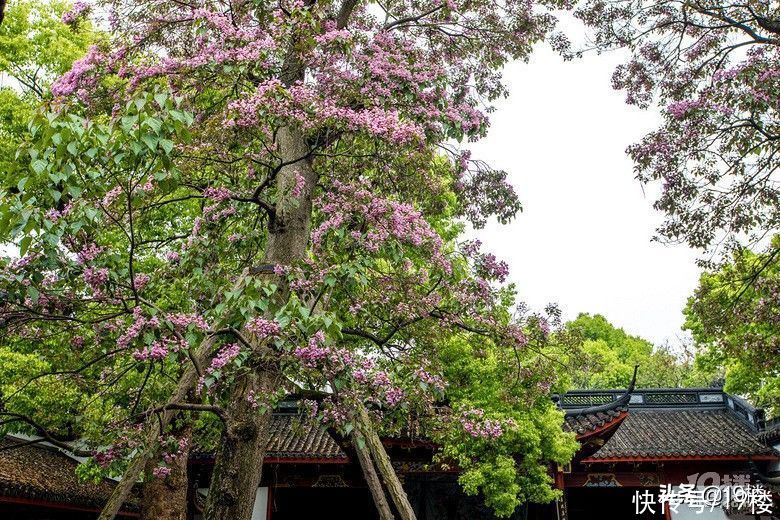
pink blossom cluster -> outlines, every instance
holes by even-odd
[[[73,24],[80,18],[87,15],[91,9],[91,7],[88,3],[78,0],[73,4],[69,10],[64,12],[62,16],[62,22],[69,25]]]
[[[426,384],[440,392],[442,392],[445,390],[446,384],[441,376],[432,374],[423,368],[417,368],[414,373],[417,378],[422,382]]]
[[[299,198],[303,193],[304,188],[306,183],[306,179],[298,172],[296,172],[295,179],[295,183],[291,191],[291,196],[294,198]]]
[[[509,265],[504,261],[498,261],[493,253],[488,253],[480,256],[477,261],[477,268],[481,274],[487,278],[496,280],[503,283],[506,279],[509,273]]]
[[[246,22],[228,14],[206,9],[195,9],[188,13],[177,15],[171,22],[180,26],[184,20],[198,26],[198,34],[193,40],[192,51],[185,56],[174,58],[164,57],[154,64],[129,64],[119,69],[119,75],[130,79],[129,88],[134,89],[144,80],[165,75],[172,76],[183,74],[192,69],[216,67],[226,63],[249,63],[269,67],[272,63],[271,54],[276,48],[276,43],[271,36],[256,25],[250,28],[235,22]],[[200,29],[207,29],[206,34]]]
[[[151,276],[145,273],[139,273],[134,276],[133,280],[133,284],[136,290],[140,292],[146,287],[151,280]]]
[[[92,261],[105,251],[105,248],[92,243],[85,245],[80,251],[76,252],[76,259],[78,264],[83,265],[87,264]]]
[[[304,368],[320,370],[324,377],[328,378],[332,378],[353,366],[354,362],[352,355],[346,348],[336,348],[327,344],[326,338],[324,332],[320,330],[314,333],[309,339],[306,345],[297,347],[293,352],[294,357],[299,361]]]
[[[72,211],[73,205],[70,201],[62,210],[58,210],[55,208],[50,209],[46,214],[46,218],[55,224],[62,218],[68,215]]]
[[[154,477],[159,479],[163,479],[169,476],[171,472],[170,468],[166,466],[156,466],[152,472]]]
[[[109,271],[106,267],[99,268],[90,266],[85,268],[83,272],[84,280],[94,293],[98,294],[102,294],[102,290],[108,281],[109,279]]]
[[[315,418],[317,416],[319,409],[319,403],[315,400],[305,399],[300,402],[301,408],[305,411],[307,416],[311,419]]]
[[[508,329],[508,333],[514,340],[517,346],[524,347],[528,344],[529,340],[525,333],[523,331],[521,327],[517,325],[511,325]]]
[[[395,240],[417,247],[426,247],[430,252],[432,262],[448,272],[452,269],[442,250],[442,239],[438,234],[425,220],[421,213],[408,204],[388,200],[374,195],[365,186],[344,184],[336,181],[333,190],[327,193],[323,200],[319,201],[322,211],[326,218],[312,233],[312,242],[317,249],[322,247],[329,233],[356,221],[363,220],[370,226],[364,231],[353,231],[351,237],[370,252],[376,252],[386,241]]]
[[[260,400],[254,391],[255,390],[250,390],[248,394],[247,395],[247,401],[253,409],[255,409],[259,408],[260,404]]]
[[[240,354],[240,345],[236,343],[232,343],[226,345],[220,349],[216,356],[212,360],[209,367],[206,370],[207,373],[212,374],[216,371],[221,369],[227,365]]]
[[[8,265],[8,269],[11,271],[15,271],[20,270],[32,263],[39,255],[32,253],[21,257],[17,259],[12,260]]]
[[[102,205],[107,208],[117,199],[122,192],[122,187],[117,185],[110,190],[106,192],[101,201]]]
[[[261,317],[257,317],[249,321],[246,325],[247,330],[259,338],[276,337],[281,333],[281,326],[276,320],[269,320]]]
[[[141,307],[135,307],[133,311],[133,321],[125,331],[117,340],[117,346],[121,348],[127,348],[134,339],[138,338],[145,329],[150,328],[158,328],[160,324],[159,319],[155,316],[148,318],[144,316]]]
[[[392,386],[387,388],[384,394],[384,399],[388,406],[394,407],[400,404],[405,398],[405,394],[403,390],[398,387]]]
[[[353,369],[352,374],[353,380],[360,385],[365,385],[370,389],[370,393],[375,397],[381,397],[386,405],[392,408],[404,401],[406,394],[403,389],[394,384],[388,373],[383,370],[375,370],[375,361],[372,359],[367,359],[362,361],[359,367]]]
[[[117,459],[119,455],[119,449],[112,446],[107,449],[102,451],[98,451],[93,457],[96,463],[100,466],[105,468],[110,465],[113,461]]]
[[[166,358],[169,354],[169,350],[163,341],[155,341],[150,345],[133,353],[133,357],[136,361],[161,360]]]
[[[209,326],[206,320],[202,316],[192,313],[176,313],[167,316],[166,318],[175,328],[182,330],[186,329],[191,325],[198,329],[205,331],[209,329]]]
[[[373,371],[376,365],[375,361],[370,358],[362,361],[359,367],[353,370],[352,376],[355,381],[360,384],[367,384],[369,381],[369,373]]]
[[[87,89],[92,88],[97,84],[97,76],[91,74],[100,63],[106,58],[96,45],[92,45],[85,56],[74,62],[71,69],[55,81],[51,88],[52,94],[56,97],[64,97],[75,93],[81,98],[87,98]]]
[[[169,465],[173,464],[177,458],[181,456],[185,452],[189,446],[189,439],[186,437],[176,438],[171,436],[162,443],[169,447],[163,452],[162,456],[165,463]],[[171,451],[171,443],[175,451]]]
[[[309,368],[315,368],[331,354],[331,349],[325,345],[325,336],[323,331],[317,331],[309,340],[306,346],[302,347],[297,347],[294,352],[295,356],[302,361],[303,365]]]
[[[235,195],[233,192],[227,188],[223,187],[207,187],[203,192],[203,196],[217,202],[222,202],[228,200]]]
[[[495,439],[503,435],[506,427],[512,427],[515,423],[512,419],[498,420],[488,419],[484,417],[484,410],[476,408],[465,412],[461,414],[460,422],[465,432],[472,437],[486,439]]]
[[[207,218],[211,222],[218,222],[222,220],[227,217],[234,215],[237,211],[235,207],[229,206],[218,211],[218,204],[208,206],[203,209],[203,216]]]
[[[331,399],[326,399],[322,401],[321,410],[321,417],[326,424],[331,424],[338,427],[344,425],[348,420],[349,416],[342,406]]]

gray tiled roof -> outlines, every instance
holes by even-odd
[[[298,414],[274,414],[271,421],[269,438],[266,457],[291,458],[347,458],[346,454],[336,442],[327,430],[306,422]]]
[[[0,496],[33,499],[70,504],[90,508],[101,509],[112,493],[115,483],[106,479],[97,483],[80,481],[75,472],[78,462],[62,453],[58,449],[42,445],[21,445],[26,441],[12,436],[0,437]],[[137,510],[137,506],[132,502],[127,509]]]
[[[708,410],[704,409],[690,410],[636,410],[630,409],[627,417],[608,441],[588,459],[684,457],[743,456],[778,455],[775,451],[762,443],[751,429],[726,409]]]
[[[564,430],[573,432],[579,436],[586,435],[619,418],[628,409],[624,406],[618,406],[613,409],[592,413],[566,414],[563,428]]]

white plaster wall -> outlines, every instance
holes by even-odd
[[[257,491],[254,505],[252,515],[252,520],[266,520],[267,516],[268,498],[268,487],[259,487]]]

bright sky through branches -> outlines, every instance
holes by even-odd
[[[579,312],[600,313],[617,325],[660,344],[666,340],[678,345],[683,317],[681,311],[698,280],[697,253],[685,247],[650,242],[661,216],[651,208],[653,193],[644,194],[641,185],[634,178],[632,161],[625,155],[625,149],[659,124],[658,112],[640,110],[623,103],[623,93],[612,90],[610,80],[614,67],[625,59],[620,54],[592,55],[567,63],[545,46],[537,47],[529,64],[514,63],[505,72],[511,95],[493,115],[488,138],[475,145],[473,157],[488,160],[492,166],[508,170],[525,210],[508,226],[491,225],[477,234],[487,248],[511,263],[511,279],[517,283],[521,299],[536,308],[555,301],[563,308],[566,318],[573,319]]]

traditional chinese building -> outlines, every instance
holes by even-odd
[[[565,414],[564,428],[575,433],[582,446],[569,466],[550,469],[557,485],[563,492],[563,498],[554,504],[519,509],[513,519],[591,519],[661,518],[710,520],[730,518],[770,518],[770,516],[742,516],[708,508],[700,514],[687,503],[678,504],[676,512],[660,505],[659,486],[668,484],[676,491],[682,483],[697,491],[712,485],[741,485],[756,482],[758,478],[779,484],[780,454],[773,446],[780,445],[780,423],[765,424],[763,414],[745,401],[718,388],[628,390],[576,390],[559,397],[558,402]],[[302,420],[292,401],[274,412],[261,485],[258,491],[252,520],[344,519],[376,519],[374,507],[350,443]],[[75,478],[75,460],[56,449],[39,445],[4,450],[21,439],[5,438],[0,445],[0,518],[43,520],[92,519],[110,494],[113,483],[83,484]],[[435,446],[422,439],[384,439],[387,448],[419,520],[458,519],[478,520],[494,518],[477,497],[465,497],[457,483],[457,471],[429,465]],[[189,467],[191,490],[188,503],[190,519],[200,520],[213,462],[211,455],[203,454],[192,457]],[[131,517],[138,514],[131,504],[122,514]]]
[[[695,518],[706,520],[733,518],[771,518],[771,516],[727,514],[719,508],[713,511],[706,507],[699,513],[695,503],[698,492],[711,494],[706,498],[709,504],[719,497],[725,501],[724,491],[714,489],[725,486],[748,489],[777,470],[780,453],[771,445],[780,439],[780,429],[767,428],[763,413],[739,397],[724,392],[719,388],[697,389],[591,390],[569,392],[560,398],[560,405],[566,413],[565,428],[576,433],[581,446],[572,464],[556,472],[556,483],[565,493],[559,504],[558,518],[572,520],[595,518]],[[680,484],[688,485],[688,494],[675,511],[658,503],[660,486],[671,485],[672,491],[681,492]]]

